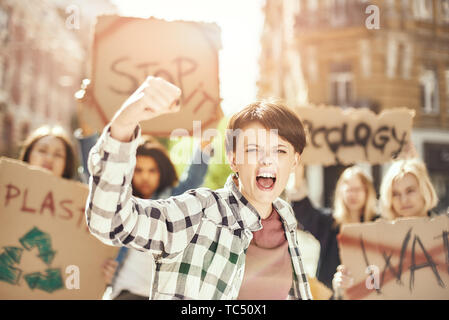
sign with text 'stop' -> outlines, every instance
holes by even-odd
[[[380,164],[388,162],[395,158],[405,150],[410,140],[414,111],[406,108],[385,109],[378,115],[366,108],[356,109],[343,109],[339,107],[325,106],[317,106],[315,107],[299,107],[295,109],[306,128],[308,133],[307,145],[302,155],[302,161],[306,164],[312,164],[333,165],[337,164],[348,165],[360,162],[364,162],[372,164]]]
[[[181,21],[166,21],[153,18],[146,19],[115,16],[100,16],[97,20],[92,51],[91,90],[92,97],[91,116],[85,117],[91,127],[99,131],[108,123],[124,101],[133,93],[148,76],[161,77],[179,87],[182,91],[180,102],[180,111],[175,114],[162,115],[156,118],[141,123],[143,133],[158,136],[170,136],[174,129],[183,129],[193,136],[193,121],[201,121],[203,128],[216,126],[223,115],[220,104],[218,65],[218,51],[221,47],[220,30],[216,24]]]
[[[354,283],[346,292],[346,298],[351,299],[387,300],[404,299],[410,300],[418,299],[449,300],[449,215],[443,215],[432,218],[403,218],[392,221],[378,221],[370,223],[343,225],[339,238],[340,257],[343,265],[347,267],[354,279]]]
[[[84,210],[88,193],[87,185],[57,177],[39,168],[29,166],[20,161],[0,157],[0,299],[29,299],[46,300],[65,299],[69,300],[88,299],[101,299],[106,285],[103,278],[101,266],[105,259],[115,257],[117,248],[102,244],[88,231]]]

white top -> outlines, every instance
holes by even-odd
[[[150,293],[150,288],[155,269],[155,263],[152,255],[148,252],[143,252],[133,249],[128,249],[128,254],[115,280],[110,298],[113,299],[123,290],[127,290],[134,294],[148,297]]]

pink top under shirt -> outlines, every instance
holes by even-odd
[[[285,236],[284,229],[279,215],[274,208],[269,217],[261,220],[263,228],[259,231],[253,232],[253,238],[247,250],[244,276],[238,298],[240,300],[286,300],[292,284],[292,270],[291,259],[288,250],[288,242]]]

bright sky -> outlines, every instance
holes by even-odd
[[[222,100],[222,108],[225,115],[229,116],[256,98],[257,92],[256,82],[259,76],[259,69],[258,62],[260,50],[260,40],[263,23],[262,6],[265,0],[138,0],[112,0],[118,7],[121,15],[141,17],[146,18],[152,16],[163,19],[170,20],[180,19],[193,21],[214,22],[221,26],[222,44],[222,49],[219,54],[220,90]]]

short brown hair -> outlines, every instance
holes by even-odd
[[[306,136],[303,124],[296,113],[288,107],[280,102],[262,101],[258,101],[248,105],[244,109],[233,115],[229,121],[226,133],[226,152],[235,152],[237,137],[236,133],[238,129],[242,129],[247,125],[253,122],[258,122],[267,129],[273,129],[277,130],[278,135],[289,142],[293,146],[295,151],[301,155],[306,144]]]
[[[21,149],[19,156],[19,160],[29,163],[29,157],[32,150],[36,142],[42,138],[48,136],[53,136],[60,139],[64,143],[66,154],[66,158],[64,170],[62,177],[68,179],[73,178],[75,171],[75,154],[74,150],[73,145],[68,135],[64,129],[60,126],[56,125],[56,126],[45,125],[38,128],[29,135],[23,143]]]

